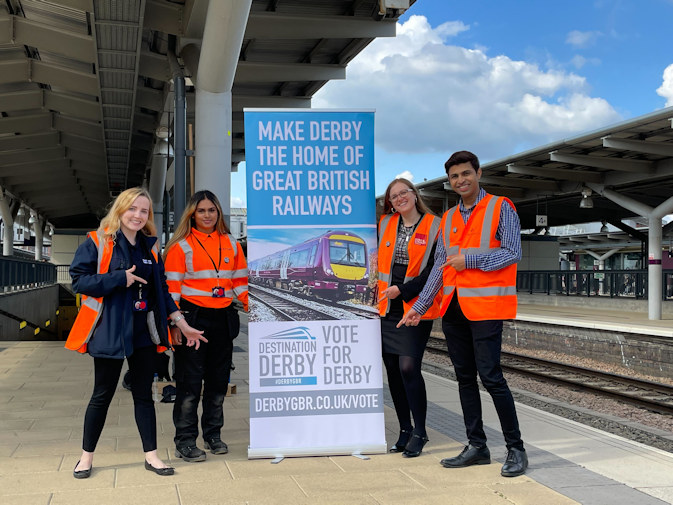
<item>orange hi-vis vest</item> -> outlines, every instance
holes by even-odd
[[[431,214],[425,214],[421,219],[408,242],[407,247],[409,262],[404,281],[405,283],[419,275],[426,266],[429,260],[433,246],[437,239],[440,228],[440,218]],[[389,287],[392,276],[392,267],[394,262],[395,248],[398,236],[399,222],[401,218],[399,213],[383,215],[379,225],[378,265],[378,288],[380,293]],[[441,294],[439,291],[433,304],[421,318],[431,320],[439,317]],[[387,298],[379,302],[379,314],[384,317],[390,309],[390,300]],[[407,303],[403,301],[404,313],[406,314],[416,301],[417,297]]]
[[[517,268],[515,263],[501,269],[493,271],[483,271],[479,269],[465,269],[459,272],[451,267],[445,267],[443,273],[443,292],[440,315],[444,315],[454,294],[458,296],[463,314],[470,321],[515,319],[517,308],[516,281]],[[499,224],[501,207],[505,201],[515,208],[509,199],[486,194],[473,210],[466,224],[457,205],[445,212],[441,222],[447,256],[458,254],[489,254],[500,248],[500,241],[495,238]]]
[[[209,235],[193,229],[189,235],[175,244],[167,253],[164,265],[170,294],[178,305],[181,298],[201,307],[214,308],[224,308],[230,306],[235,296],[248,310],[248,277],[247,264],[241,246],[231,234],[221,234],[215,231]],[[213,297],[213,290],[216,286],[223,289],[222,297]],[[207,241],[214,238],[220,241],[215,248]],[[205,248],[210,246],[210,254]]]
[[[71,350],[75,350],[81,353],[86,353],[87,349],[87,345],[95,329],[103,309],[103,297],[94,297],[83,295],[80,309],[66,341],[65,347]],[[112,240],[103,236],[99,238],[97,231],[92,231],[87,235],[94,243],[98,251],[97,266],[96,274],[103,274],[108,273],[113,251],[114,244]],[[152,248],[152,254],[158,263],[158,247],[156,243]],[[167,349],[162,346],[158,346],[159,353]]]

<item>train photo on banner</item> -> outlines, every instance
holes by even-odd
[[[332,229],[315,236],[315,228],[311,237],[297,244],[286,247],[260,258],[251,259],[248,266],[250,286],[254,295],[260,297],[281,296],[287,303],[289,294],[296,298],[295,302],[306,307],[311,307],[311,317],[315,317],[320,309],[340,307],[351,312],[355,311],[362,317],[375,317],[372,305],[370,283],[370,253],[373,237],[368,237],[373,231],[366,229],[355,232],[342,229]],[[251,307],[251,319],[256,320],[259,315],[254,302]],[[292,316],[296,320],[303,320],[304,316]]]
[[[369,274],[367,250],[365,240],[353,232],[341,230],[331,230],[304,242],[250,262],[249,267],[249,279],[251,283],[316,297],[334,300],[343,300],[364,294],[367,288]]]

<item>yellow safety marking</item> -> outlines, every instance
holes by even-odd
[[[27,322],[25,321],[21,321],[19,325],[20,329],[24,329],[27,325]]]
[[[56,311],[56,315],[59,315],[60,314],[60,310],[58,308]]]
[[[47,320],[45,323],[45,327],[49,326],[50,324],[50,320]]]
[[[40,332],[40,328],[38,327],[37,327],[34,332],[34,335],[36,335]]]

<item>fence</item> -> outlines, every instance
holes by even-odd
[[[5,292],[54,284],[57,282],[56,266],[49,263],[11,257],[0,257],[0,289]]]
[[[517,290],[530,293],[545,293],[549,295],[584,296],[623,297],[641,299],[647,299],[648,270],[587,270],[557,271],[518,271],[517,276]],[[662,300],[673,300],[673,270],[663,270],[662,277]]]

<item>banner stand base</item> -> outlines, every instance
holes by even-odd
[[[352,456],[364,459],[370,459],[363,454],[383,454],[387,453],[387,445],[385,444],[372,444],[356,447],[338,446],[326,447],[286,448],[248,448],[248,459],[257,459],[270,458],[274,459],[273,463],[282,461],[282,458],[291,457],[330,456]]]

